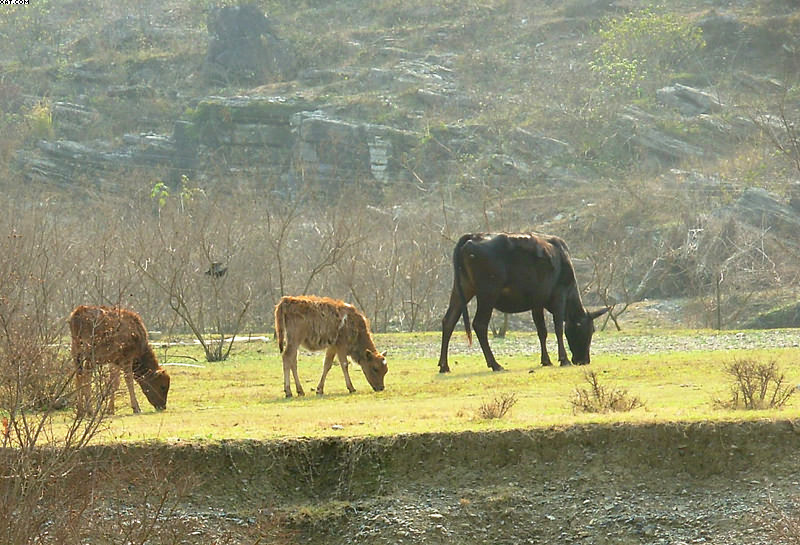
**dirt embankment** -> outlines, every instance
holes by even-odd
[[[97,447],[86,452],[91,459],[100,460],[100,471],[114,477],[101,507],[110,517],[144,498],[158,497],[168,488],[170,509],[156,527],[181,528],[179,543],[236,542],[255,542],[259,536],[286,543],[557,543],[780,543],[770,526],[780,513],[793,514],[795,497],[800,491],[800,430],[793,422],[762,422],[591,426],[542,430],[422,435],[372,438],[234,442],[206,445],[150,445]]]

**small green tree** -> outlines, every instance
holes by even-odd
[[[637,96],[642,94],[642,84],[646,80],[661,84],[659,75],[670,73],[691,55],[705,46],[702,30],[683,17],[653,9],[646,9],[609,19],[598,32],[602,43],[595,51],[595,59],[590,63],[591,69],[600,75],[604,89],[611,92]]]

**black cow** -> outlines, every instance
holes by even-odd
[[[468,339],[471,345],[471,336],[467,303],[477,296],[477,307],[472,326],[478,338],[488,366],[496,372],[503,369],[497,362],[488,343],[488,326],[494,308],[509,314],[531,310],[541,345],[541,365],[551,365],[546,346],[547,331],[544,320],[544,308],[552,313],[558,345],[558,358],[561,365],[570,365],[563,341],[564,331],[576,365],[589,364],[589,348],[594,329],[593,319],[607,312],[607,308],[590,313],[583,306],[566,244],[560,237],[527,233],[512,234],[504,233],[489,234],[464,234],[456,244],[453,254],[454,282],[448,309],[442,321],[442,342],[439,363],[440,373],[450,372],[447,360],[449,342],[456,323],[462,314]]]

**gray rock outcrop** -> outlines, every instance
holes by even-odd
[[[291,45],[279,38],[264,13],[253,4],[244,4],[214,8],[209,14],[207,24],[209,35],[209,42],[205,65],[206,74],[210,80],[227,84],[233,82],[263,83],[267,81],[279,81],[292,78],[296,72],[296,56]]]
[[[722,110],[723,105],[715,95],[709,92],[676,83],[676,84],[658,90],[656,94],[658,101],[667,106],[675,108],[684,115],[691,116],[714,113]]]

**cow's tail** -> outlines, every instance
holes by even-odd
[[[472,337],[468,310],[468,306],[461,283],[461,251],[464,244],[469,240],[469,236],[464,236],[457,243],[453,254],[454,276],[454,283],[462,309],[462,315],[469,347],[472,346]]]
[[[278,344],[279,352],[283,354],[285,343],[285,311],[283,305],[283,300],[275,306],[275,322],[274,326]]]

